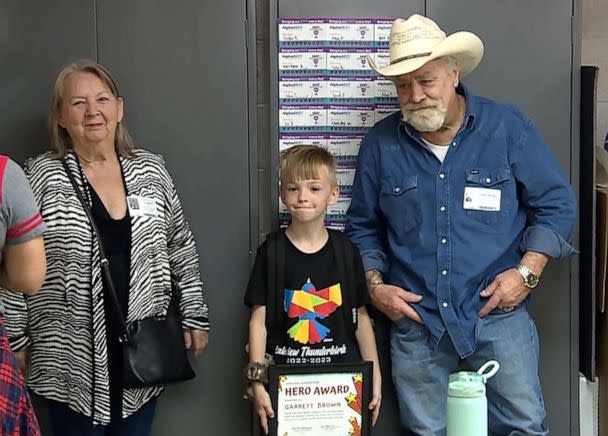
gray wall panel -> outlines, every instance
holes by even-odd
[[[515,104],[521,108],[538,126],[557,157],[565,174],[570,175],[571,161],[571,99],[572,65],[571,32],[572,0],[522,2],[515,0],[501,1],[495,0],[482,2],[471,0],[452,2],[427,0],[427,15],[439,22],[448,34],[458,30],[471,30],[481,37],[485,45],[485,56],[477,70],[464,80],[475,93]],[[570,260],[550,263],[543,276],[541,286],[533,292],[532,312],[537,322],[541,343],[541,378],[548,415],[547,423],[553,435],[578,435],[576,411],[571,410],[570,401],[579,395],[572,380],[578,373],[578,365],[572,366],[578,340],[576,313],[571,306]],[[573,286],[572,292],[577,294],[577,287]]]
[[[427,15],[437,21],[448,34],[460,30],[471,30],[481,37],[485,46],[485,55],[479,67],[464,80],[475,93],[515,104],[521,108],[537,125],[557,156],[566,175],[570,173],[570,136],[571,60],[571,27],[572,0],[540,1],[525,4],[517,0],[480,2],[472,0],[461,1],[456,4],[437,0],[428,0],[427,5]],[[538,27],[539,20],[547,24]]]
[[[47,149],[49,144],[46,119],[51,92],[55,76],[64,64],[76,58],[96,58],[96,49],[93,0],[58,0],[51,2],[35,1],[21,2],[6,0],[0,0],[0,152],[8,154],[19,162]],[[69,25],[65,24],[69,15]]]
[[[211,312],[212,332],[209,348],[197,366],[198,376],[193,382],[169,388],[161,398],[154,430],[155,435],[198,435],[202,434],[233,435],[249,434],[250,424],[247,405],[242,398],[241,372],[245,362],[244,345],[248,318],[241,300],[248,275],[249,239],[249,174],[247,122],[247,55],[245,35],[245,2],[237,0],[218,2],[182,0],[172,2],[141,0],[98,0],[99,61],[113,72],[125,97],[127,125],[140,146],[163,154],[174,180],[201,254],[202,272]]]
[[[7,0],[0,0],[0,153],[6,154],[19,162],[49,149],[50,144],[47,127],[47,117],[52,88],[57,74],[65,64],[79,58],[96,59],[96,44],[94,0],[68,0],[19,2]],[[47,429],[47,419],[44,408],[38,398],[33,399],[42,428]],[[69,16],[69,25],[65,24]]]
[[[582,46],[582,1],[573,0],[572,13],[573,17],[572,32],[572,75],[571,84],[572,94],[571,105],[572,117],[571,140],[571,170],[570,174],[571,182],[578,198],[580,207],[581,173],[581,121],[580,117],[581,111],[581,68]],[[571,417],[570,426],[572,434],[578,434],[580,427],[580,405],[579,380],[576,376],[580,368],[585,368],[578,358],[583,359],[587,356],[581,353],[581,334],[587,334],[580,323],[581,313],[579,303],[580,293],[589,291],[581,288],[581,274],[582,268],[580,255],[572,259],[570,274],[570,306],[571,318],[570,323],[571,349],[570,410]],[[582,250],[580,235],[581,221],[579,212],[579,221],[576,227],[573,241],[575,246]]]

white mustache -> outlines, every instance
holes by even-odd
[[[437,109],[438,107],[438,105],[437,104],[429,105],[417,105],[407,104],[405,107],[406,110],[412,111],[424,109]]]

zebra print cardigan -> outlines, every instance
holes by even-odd
[[[30,345],[31,352],[28,385],[37,395],[68,404],[73,410],[90,417],[98,424],[108,424],[110,420],[109,384],[102,279],[99,254],[90,224],[60,161],[45,153],[26,162],[24,167],[48,229],[44,236],[48,266],[46,280],[39,292],[31,297],[3,291],[2,298],[6,306],[5,322],[13,349],[17,351]],[[184,217],[179,199],[162,157],[138,148],[132,158],[119,158],[128,195],[137,195],[155,199],[158,213],[156,217],[131,217],[132,233],[131,272],[127,322],[165,313],[168,306],[173,282],[181,291],[180,306],[184,328],[209,330],[207,306],[204,299],[194,238]],[[129,416],[162,391],[162,387],[124,389],[122,417]],[[73,152],[69,152],[65,159],[81,190],[90,203],[90,194],[77,158]]]

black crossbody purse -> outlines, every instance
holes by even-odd
[[[123,388],[137,388],[148,387],[189,380],[195,377],[195,373],[191,366],[187,355],[179,308],[179,293],[174,286],[166,316],[156,316],[134,321],[127,323],[122,313],[111,275],[109,263],[105,253],[100,235],[90,209],[64,159],[63,165],[89,220],[98,243],[102,272],[121,326],[122,333],[120,338],[123,354]]]

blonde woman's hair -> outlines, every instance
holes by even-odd
[[[299,145],[283,150],[280,154],[280,181],[282,186],[297,180],[319,179],[319,169],[323,166],[327,167],[332,188],[338,186],[336,174],[336,159],[334,155],[326,149],[318,146],[308,145]]]
[[[48,120],[54,155],[57,158],[63,158],[69,150],[73,148],[72,140],[67,130],[58,124],[59,118],[63,102],[63,93],[66,79],[71,74],[77,72],[89,73],[94,75],[100,79],[109,89],[116,99],[121,98],[118,89],[109,71],[102,66],[91,60],[78,60],[68,65],[61,70],[56,79],[53,89]],[[118,154],[126,158],[133,156],[133,151],[135,147],[134,143],[125,126],[124,121],[117,124],[115,139],[115,148]]]

